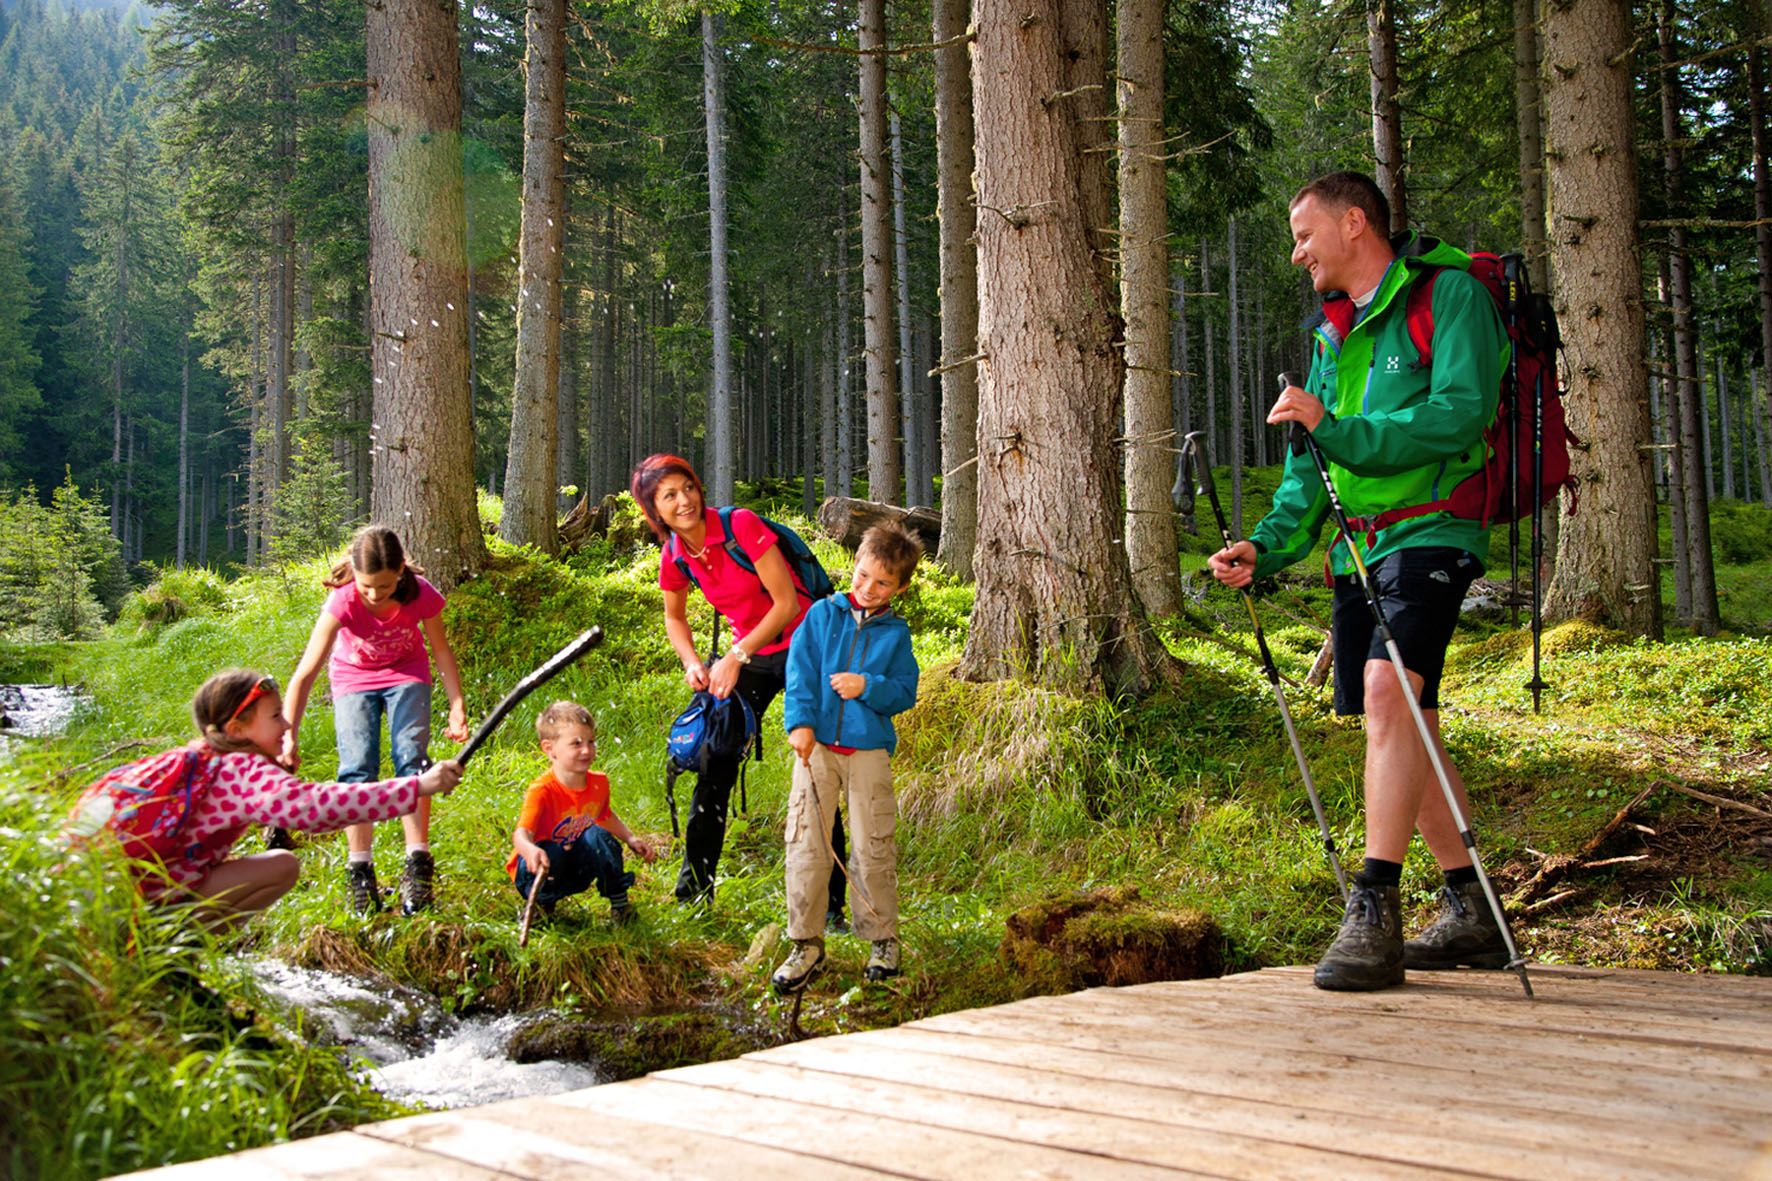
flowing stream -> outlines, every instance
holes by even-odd
[[[15,736],[34,738],[58,735],[64,730],[87,698],[80,690],[63,685],[37,684],[0,684],[0,737]]]
[[[441,1109],[478,1105],[507,1099],[554,1094],[606,1082],[591,1067],[563,1062],[515,1063],[505,1055],[508,1036],[540,1014],[458,1019],[445,1011],[434,998],[415,990],[375,985],[331,973],[295,967],[277,960],[257,959],[246,965],[271,1005],[288,1024],[301,1019],[311,1035],[338,1045],[363,1060],[368,1082],[389,1099]]]

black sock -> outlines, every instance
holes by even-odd
[[[1445,885],[1455,888],[1459,886],[1473,884],[1479,880],[1474,864],[1460,868],[1443,871]]]
[[[1360,876],[1365,885],[1379,887],[1400,886],[1403,864],[1367,857]]]

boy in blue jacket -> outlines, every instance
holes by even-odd
[[[907,586],[923,550],[922,544],[898,523],[870,527],[857,550],[851,591],[822,599],[808,610],[791,643],[786,672],[784,723],[795,757],[786,825],[786,878],[792,951],[771,978],[778,993],[799,991],[824,965],[824,916],[833,857],[830,841],[833,815],[843,792],[848,800],[855,933],[872,944],[864,976],[875,982],[900,973],[897,927],[896,808],[889,762],[897,740],[891,717],[914,704],[919,676],[908,625],[890,609],[890,600]]]

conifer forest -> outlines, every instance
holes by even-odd
[[[1772,211],[1766,137],[1767,5],[1760,0],[1540,3],[1535,0],[1131,0],[1040,4],[1058,66],[1046,127],[1009,126],[1000,89],[1037,63],[997,61],[989,26],[1023,16],[986,0],[477,2],[448,12],[339,2],[6,0],[0,7],[0,478],[17,538],[65,538],[7,558],[6,627],[21,634],[81,635],[155,566],[262,567],[336,545],[359,520],[401,519],[446,586],[483,563],[475,490],[501,497],[503,535],[552,553],[561,515],[622,489],[637,458],[668,450],[697,463],[722,504],[737,484],[798,489],[807,515],[830,494],[940,510],[943,564],[969,578],[980,525],[1055,495],[1075,513],[1076,546],[1104,575],[1075,590],[1095,614],[1175,610],[1176,528],[1195,528],[1174,440],[1205,430],[1241,529],[1243,471],[1279,462],[1280,436],[1262,422],[1275,374],[1302,363],[1310,284],[1288,261],[1287,200],[1301,182],[1336,167],[1370,170],[1393,198],[1395,228],[1416,227],[1464,248],[1522,252],[1562,316],[1570,419],[1585,504],[1565,528],[1548,608],[1651,636],[1662,628],[1656,566],[1674,567],[1677,622],[1710,633],[1718,626],[1707,517],[1711,501],[1772,502],[1766,359],[1772,342]],[[1093,371],[1051,391],[1027,387],[991,333],[1062,274],[1088,274],[1106,347]],[[993,504],[992,449],[1005,447],[1004,422],[1048,398],[1077,419],[1051,418],[1043,472],[1084,471],[1101,491],[1080,505],[1057,485],[1019,504]],[[1052,169],[1063,194],[1001,207],[974,185],[1014,165]],[[977,265],[994,230],[1055,228],[1028,270]],[[1108,679],[1148,682],[1151,662],[1121,654]],[[1656,542],[1655,503],[1671,506],[1672,545]]]

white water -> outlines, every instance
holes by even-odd
[[[262,990],[292,1025],[298,1016],[325,1041],[336,1043],[364,1060],[366,1080],[389,1099],[441,1109],[477,1105],[509,1099],[553,1094],[594,1086],[604,1081],[590,1067],[554,1061],[524,1064],[511,1061],[503,1051],[509,1037],[534,1015],[458,1019],[443,1011],[433,998],[413,990],[375,986],[332,973],[295,967],[277,960],[259,959],[246,965]]]
[[[65,729],[85,699],[77,690],[64,686],[39,684],[0,685],[0,709],[7,723],[0,727],[0,736],[44,737],[59,734]]]

